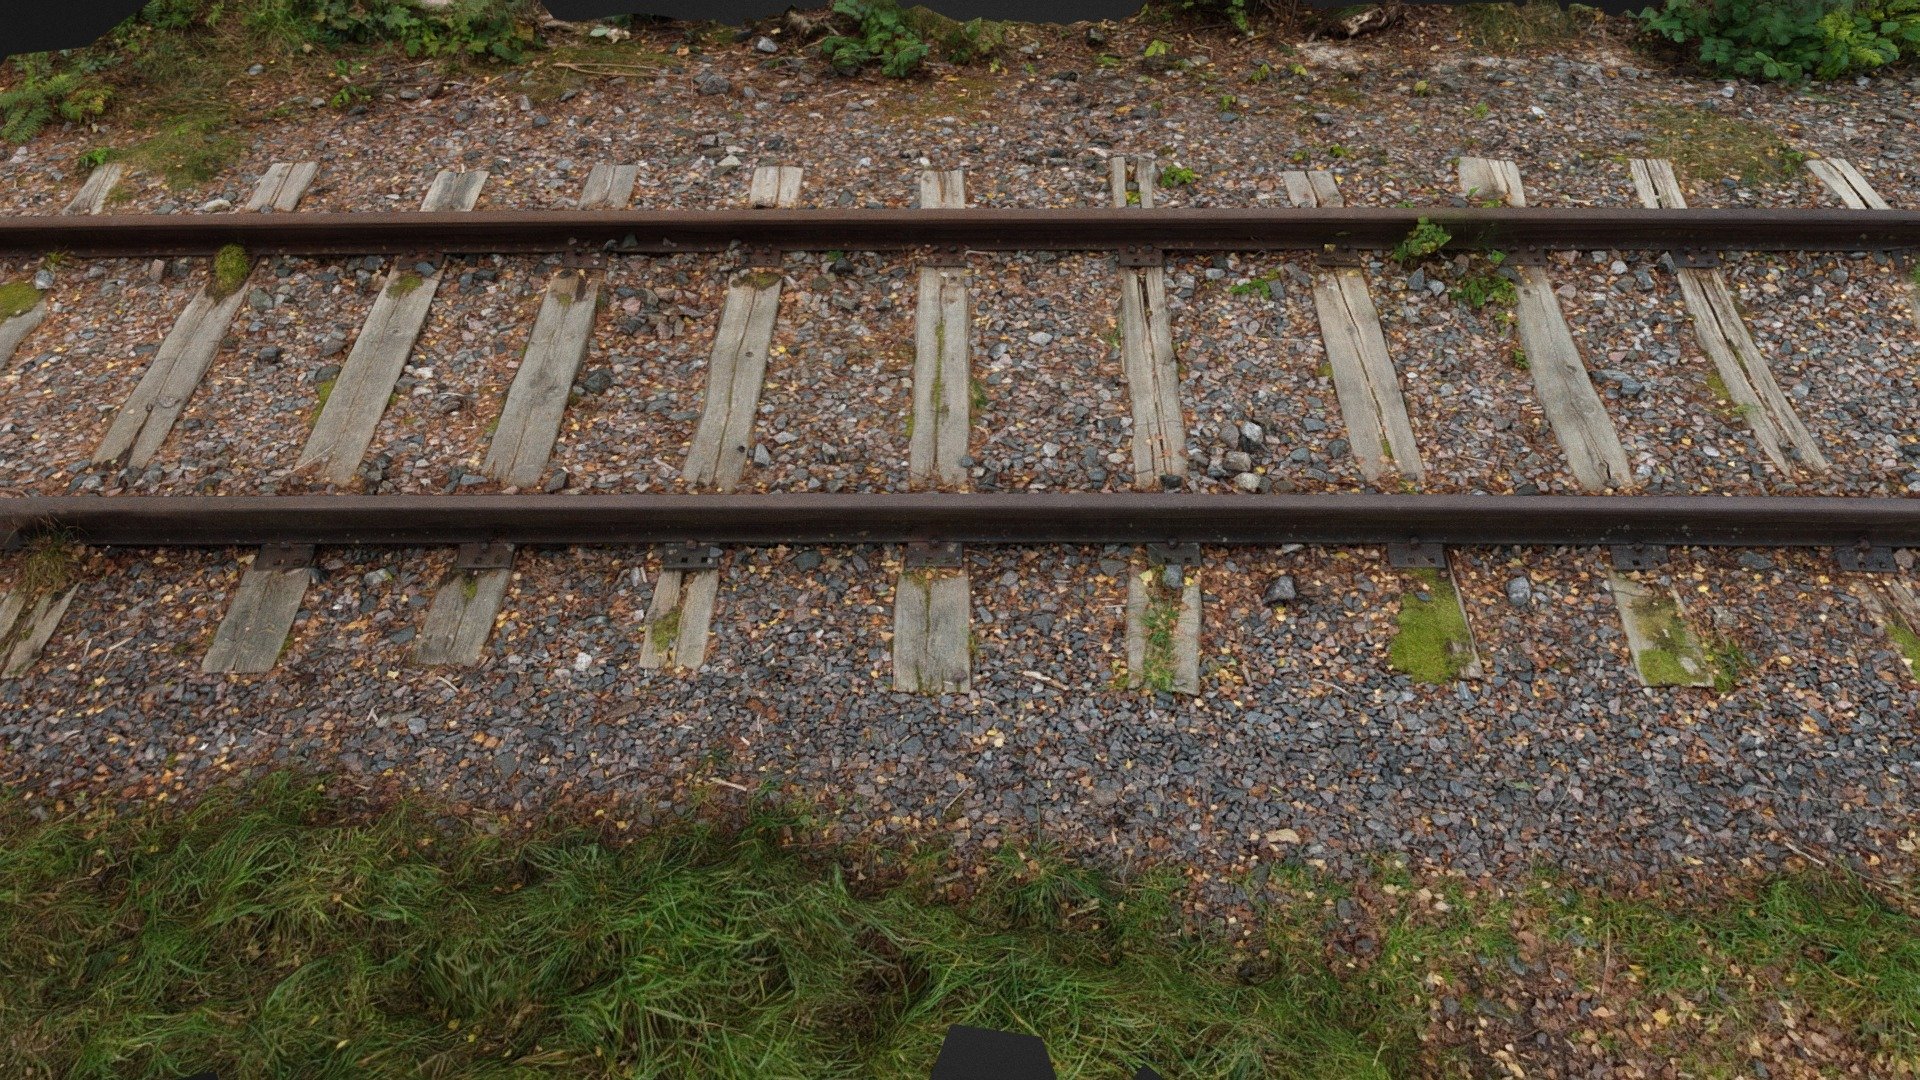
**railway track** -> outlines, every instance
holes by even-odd
[[[456,545],[460,553],[429,607],[413,655],[422,664],[479,664],[522,545],[647,544],[668,546],[640,634],[642,666],[691,669],[705,662],[725,545],[905,544],[895,589],[894,668],[899,689],[944,693],[967,689],[972,666],[967,544],[1133,544],[1126,605],[1129,680],[1135,685],[1197,693],[1206,551],[1222,545],[1385,545],[1392,565],[1423,573],[1441,602],[1458,607],[1445,549],[1465,545],[1601,546],[1614,554],[1612,586],[1643,682],[1701,686],[1712,681],[1678,595],[1646,583],[1671,546],[1829,547],[1844,573],[1893,571],[1896,549],[1920,545],[1920,501],[1907,498],[1637,495],[1620,441],[1558,306],[1549,251],[1666,251],[1702,348],[1764,457],[1784,476],[1820,475],[1831,468],[1747,329],[1717,262],[1724,251],[1910,252],[1920,248],[1920,212],[1893,210],[1843,161],[1809,163],[1843,208],[1779,211],[1689,209],[1664,161],[1632,163],[1641,209],[1532,209],[1512,163],[1464,158],[1459,176],[1468,208],[1350,209],[1328,173],[1288,173],[1286,210],[1156,209],[1154,163],[1114,157],[1109,210],[968,210],[960,172],[924,173],[917,210],[800,210],[800,169],[760,168],[743,211],[655,212],[628,209],[634,169],[597,166],[575,212],[476,212],[485,173],[442,173],[414,214],[299,214],[313,165],[275,165],[242,214],[100,215],[113,179],[102,169],[61,217],[0,219],[0,254],[161,258],[241,250],[244,256],[397,256],[299,457],[313,479],[342,486],[354,479],[430,309],[447,256],[470,253],[560,255],[491,438],[483,472],[513,489],[540,485],[594,329],[605,272],[616,260],[685,252],[737,252],[683,474],[702,494],[546,495],[30,496],[0,500],[0,538],[29,547],[48,537],[91,545],[256,547],[202,668],[213,673],[270,670],[299,612],[317,545]],[[1187,433],[1163,267],[1173,253],[1283,251],[1311,253],[1314,305],[1355,462],[1367,481],[1419,483],[1424,467],[1369,287],[1365,260],[1432,226],[1447,232],[1447,249],[1503,253],[1536,399],[1584,496],[1186,493]],[[1131,415],[1131,494],[969,492],[970,253],[1034,250],[1114,253],[1120,378]],[[909,467],[915,494],[749,494],[736,491],[749,467],[788,251],[910,251],[918,271]],[[211,277],[157,348],[142,380],[103,432],[93,460],[103,470],[143,467],[161,449],[210,367],[245,292]],[[0,672],[26,672],[81,586],[61,582],[0,596]],[[1892,633],[1912,634],[1920,619],[1912,593],[1897,581],[1865,587]],[[0,323],[0,371],[46,315],[43,304]],[[1453,668],[1470,677],[1478,668],[1464,608]]]

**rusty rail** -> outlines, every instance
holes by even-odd
[[[1920,212],[1835,209],[1425,208],[823,210],[559,211],[135,215],[0,217],[0,253],[150,257],[207,254],[229,243],[266,255],[461,253],[661,253],[723,250],[735,245],[782,250],[901,250],[905,249],[1102,251],[1142,248],[1170,251],[1392,249],[1424,218],[1446,229],[1459,249],[1858,251],[1920,247]]]
[[[495,542],[566,545],[702,542],[756,545],[935,541],[992,544],[1200,543],[1225,545],[1418,543],[1452,545],[1588,545],[1920,547],[1920,499],[1825,497],[1387,495],[1204,495],[1177,493],[923,494],[211,496],[36,497],[0,500],[0,536],[58,530],[83,543],[115,546],[221,546],[262,544],[411,545]]]

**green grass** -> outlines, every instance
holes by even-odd
[[[38,533],[25,543],[16,578],[17,587],[26,595],[35,597],[58,592],[73,584],[85,551],[66,531],[50,530]]]
[[[1144,644],[1141,677],[1142,685],[1157,691],[1171,692],[1177,679],[1176,632],[1183,607],[1181,596],[1159,583],[1157,570],[1143,573],[1148,597],[1142,620]]]
[[[1457,10],[1469,43],[1485,53],[1500,54],[1545,50],[1572,43],[1581,33],[1584,13],[1586,23],[1591,24],[1596,13],[1591,9],[1570,10],[1551,0],[1529,0],[1525,4],[1497,3],[1462,4]]]
[[[1586,892],[1562,894],[1546,912],[1563,934],[1572,931],[1589,943],[1591,953],[1604,949],[1651,1001],[1670,1005],[1676,995],[1705,1017],[1707,1036],[1689,1048],[1698,1059],[1718,1064],[1745,1065],[1744,1043],[1763,1015],[1784,999],[1815,1014],[1837,1019],[1867,1049],[1909,1061],[1920,1048],[1920,921],[1911,913],[1920,908],[1914,895],[1836,872],[1812,871],[1767,881],[1752,893],[1707,904],[1679,896],[1629,900]],[[1752,1075],[1742,1068],[1707,1075]]]
[[[1793,181],[1807,157],[1791,147],[1774,126],[1730,116],[1699,106],[1662,104],[1634,108],[1644,119],[1649,137],[1646,146],[1648,156],[1670,159],[1679,175],[1704,181],[1733,178],[1750,183]]]
[[[10,319],[29,311],[39,303],[42,295],[40,290],[29,281],[21,280],[0,285],[0,320]]]
[[[596,832],[559,820],[467,823],[446,808],[419,803],[368,814],[311,778],[273,774],[218,793],[197,807],[82,814],[42,802],[49,819],[35,822],[14,793],[0,792],[0,1076],[36,1080],[220,1075],[327,1077],[925,1077],[949,1023],[1040,1034],[1062,1076],[1126,1076],[1143,1063],[1183,1078],[1477,1075],[1428,1025],[1440,996],[1497,1001],[1514,990],[1508,959],[1525,954],[1540,979],[1542,948],[1564,969],[1618,1015],[1582,1022],[1612,1039],[1679,995],[1717,1022],[1670,1035],[1704,1060],[1738,1060],[1752,1035],[1779,1036],[1777,1011],[1900,1059],[1920,1049],[1920,927],[1910,897],[1857,877],[1806,873],[1736,884],[1715,895],[1632,898],[1551,882],[1512,895],[1413,873],[1395,857],[1344,880],[1287,860],[1240,879],[1251,900],[1245,938],[1231,942],[1187,914],[1187,876],[1178,865],[1146,864],[1122,880],[1038,842],[1013,842],[970,863],[941,850],[809,847],[819,823],[758,801],[722,823],[685,818],[642,832],[611,810]],[[1333,938],[1363,932],[1374,945],[1358,964]],[[1361,922],[1341,923],[1333,905],[1349,897]]]
[[[1446,575],[1430,569],[1410,571],[1420,582],[1425,599],[1416,593],[1403,594],[1397,624],[1397,630],[1389,648],[1389,666],[1421,682],[1443,684],[1457,680],[1474,658],[1472,637],[1453,584]]]
[[[138,167],[159,174],[169,188],[191,187],[207,183],[238,158],[245,148],[245,141],[234,132],[235,119],[220,112],[192,116],[165,124],[153,134],[126,152],[126,158]]]
[[[1716,634],[1707,644],[1705,652],[1713,668],[1714,689],[1720,693],[1730,692],[1742,678],[1755,669],[1755,663],[1736,639]]]
[[[1225,946],[1183,933],[1173,900],[1179,874],[1147,874],[1129,886],[1036,849],[996,855],[976,896],[942,901],[910,880],[889,888],[853,884],[843,867],[782,848],[793,818],[759,815],[738,831],[687,824],[618,848],[587,832],[550,830],[525,841],[436,829],[428,812],[404,809],[358,822],[312,784],[279,777],[184,814],[38,824],[8,813],[0,856],[1,1073],[16,1078],[180,1076],[211,1067],[226,1075],[446,1077],[925,1077],[947,1025],[958,1022],[1047,1035],[1063,1075],[1099,1075],[1143,1062],[1178,1063],[1180,1076],[1384,1077],[1405,1072],[1418,1056],[1423,1010],[1360,979],[1347,986],[1322,964],[1314,906],[1287,933],[1299,945],[1252,986],[1239,979]],[[1401,970],[1432,949],[1421,930],[1393,961]]]

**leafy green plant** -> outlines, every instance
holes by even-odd
[[[372,96],[371,90],[354,82],[354,77],[365,70],[366,64],[350,64],[347,60],[335,61],[334,74],[343,84],[329,97],[329,104],[336,109],[345,109]]]
[[[1007,30],[1004,22],[976,18],[950,26],[940,37],[941,50],[946,60],[956,64],[973,64],[994,59],[1006,48]]]
[[[1195,171],[1185,166],[1173,165],[1162,169],[1159,174],[1158,185],[1164,188],[1171,188],[1189,186],[1195,183],[1198,178]]]
[[[1461,279],[1449,293],[1454,300],[1478,309],[1492,303],[1502,306],[1511,306],[1517,301],[1517,288],[1513,280],[1496,272],[1482,272],[1469,275]],[[1496,271],[1504,263],[1506,256],[1502,251],[1487,252],[1486,259]]]
[[[1398,263],[1409,264],[1439,251],[1452,240],[1451,233],[1422,216],[1407,236],[1393,248],[1392,256]]]
[[[1459,302],[1475,308],[1480,308],[1492,303],[1502,306],[1510,306],[1516,302],[1517,296],[1516,286],[1512,280],[1492,273],[1470,275],[1464,278],[1450,291],[1451,297]]]
[[[1794,82],[1808,78],[1831,79],[1886,67],[1920,47],[1920,0],[1667,0],[1663,8],[1645,8],[1640,17],[1649,29],[1675,43],[1697,47],[1697,60],[1719,74]]]
[[[472,57],[517,62],[536,40],[523,3],[482,0],[458,0],[443,9],[428,9],[400,0],[276,0],[257,9],[252,19],[262,21],[291,17],[306,20],[308,36],[330,43],[394,42],[412,57]]]
[[[0,140],[16,143],[29,141],[56,117],[73,122],[80,122],[103,113],[111,98],[111,90],[89,79],[78,69],[54,72],[52,54],[34,54],[15,58],[17,80],[11,88],[0,92]]]
[[[897,4],[889,0],[836,0],[833,12],[851,23],[851,33],[831,35],[821,40],[819,46],[822,56],[837,70],[850,75],[871,63],[878,62],[884,75],[902,79],[917,73],[930,48],[907,24]]]

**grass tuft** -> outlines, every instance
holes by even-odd
[[[17,578],[18,587],[29,596],[41,596],[63,591],[74,582],[85,551],[68,532],[57,530],[50,530],[35,535],[26,543]]]
[[[1920,675],[1920,636],[1897,615],[1892,615],[1886,624],[1887,633],[1905,662],[1910,672]]]
[[[234,133],[235,119],[218,113],[191,117],[169,123],[127,152],[128,160],[149,171],[159,174],[170,190],[206,184],[240,156],[246,144]]]
[[[42,294],[30,281],[21,280],[0,285],[0,320],[10,319],[32,310],[40,301]]]
[[[1159,584],[1157,570],[1142,573],[1148,597],[1142,620],[1144,643],[1141,678],[1144,686],[1157,691],[1170,692],[1175,686],[1178,665],[1175,646],[1176,629],[1184,607],[1181,595]]]

